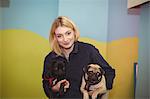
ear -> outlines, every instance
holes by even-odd
[[[105,73],[105,71],[101,68],[99,68],[103,76]]]
[[[83,70],[84,73],[87,72],[87,66],[85,66],[84,65]]]
[[[85,66],[83,67],[83,71],[86,73],[90,67],[90,65]]]

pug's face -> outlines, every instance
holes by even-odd
[[[103,74],[104,74],[104,72],[100,66],[96,64],[90,64],[90,66],[89,64],[85,73],[85,78],[89,83],[90,84],[96,84],[100,82]]]

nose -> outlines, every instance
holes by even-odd
[[[94,73],[91,77],[91,80],[97,80],[97,77]]]
[[[64,41],[67,41],[67,37],[65,35],[63,38]]]

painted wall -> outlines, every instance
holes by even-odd
[[[148,42],[150,42],[150,29],[149,27],[148,29],[149,33],[148,34],[148,39],[149,37]],[[149,60],[150,58],[150,46],[148,46],[148,50]],[[149,81],[148,85],[149,84],[148,92],[150,92],[150,78]],[[149,66],[148,64],[148,69],[150,72],[150,61],[148,61],[149,63],[148,62]],[[150,28],[150,19],[148,21],[149,23],[148,27],[149,26]],[[150,10],[149,8],[149,16],[148,14],[149,18],[150,18]],[[149,76],[147,77],[150,77],[150,73],[149,71],[148,74]]]
[[[0,22],[2,22],[2,16],[3,16],[2,12],[2,8],[0,6]],[[2,28],[2,24],[0,24],[0,30]]]
[[[44,58],[49,51],[49,46],[48,39],[50,24],[58,14],[58,0],[20,0],[10,0],[10,6],[6,8],[1,8],[3,12],[3,18],[0,22],[3,26],[4,27],[0,27],[0,31],[2,35],[2,38],[3,48],[1,52],[3,57],[1,67],[2,65],[2,77],[1,82],[2,86],[1,90],[2,94],[1,93],[2,98],[32,98],[41,99],[45,97],[46,97],[43,90],[42,85],[42,76],[43,64]]]
[[[137,37],[139,25],[139,15],[132,15],[128,14],[127,5],[127,0],[109,0],[109,8],[108,21],[109,19],[108,24],[108,33],[109,33],[108,37],[108,41],[118,40],[124,38],[133,37]]]
[[[103,55],[103,56],[106,60],[106,53],[107,41],[108,29],[107,31],[108,23],[108,0],[73,0],[59,0],[59,10],[58,15],[60,15],[69,16],[77,25],[80,31],[80,36],[85,38],[87,39],[92,39],[98,41],[96,42],[101,42],[101,44],[97,44],[98,49],[102,49],[100,50]],[[83,40],[86,41],[85,39]]]
[[[46,38],[48,38],[49,29],[53,20],[57,17],[58,13],[58,0],[14,0],[12,1],[10,0],[10,7],[4,8],[2,8],[3,12],[3,21],[4,21],[3,25],[3,29],[22,29],[29,30],[35,32],[40,35]]]
[[[133,66],[134,62],[137,62],[138,56],[138,36],[137,38],[139,23],[139,15],[132,15],[128,14],[127,5],[127,0],[109,0],[108,25],[108,39],[107,54],[107,58],[110,63],[116,70],[116,77],[113,90],[111,91],[110,96],[111,99],[133,99],[134,97],[133,95],[134,91],[133,71]]]
[[[109,49],[107,55],[109,63],[116,69],[116,78],[114,82],[114,87],[112,91],[110,93],[110,99],[134,99],[134,90],[133,71],[133,64],[136,60],[137,62],[138,52],[138,41],[137,37],[133,37],[131,38],[126,38],[109,42],[107,48]]]
[[[150,6],[147,4],[146,4],[141,7],[140,22],[140,26],[139,30],[140,28],[139,34],[138,34],[140,39],[139,42],[139,60],[138,58],[139,66],[139,70],[137,84],[136,94],[136,98],[139,99],[143,98],[145,99],[149,99],[150,95],[149,97],[149,93],[150,85],[149,87],[150,80],[149,82],[150,77],[150,73],[149,75],[150,70],[149,65],[150,67],[150,61],[149,63],[150,57],[150,43],[149,45],[150,33]]]
[[[16,98],[20,99],[24,98],[28,98],[33,99],[31,98],[41,99],[45,97],[42,86],[42,77],[43,63],[45,55],[49,52],[49,45],[48,40],[37,34],[33,32],[27,30],[13,29],[8,29],[6,30],[1,30],[1,31],[3,34],[2,40],[3,44],[2,55],[3,55],[2,64],[2,81],[1,79],[2,87],[2,98],[7,99],[13,98],[16,99]]]
[[[4,19],[3,28],[1,27],[2,36],[3,48],[1,52],[3,56],[2,61],[3,70],[2,71],[2,98],[37,98],[41,99],[46,97],[43,91],[42,85],[41,78],[43,67],[43,63],[45,55],[50,51],[49,46],[48,40],[49,30],[52,22],[56,16],[61,15],[66,15],[70,17],[78,26],[81,32],[81,36],[80,40],[86,42],[92,43],[99,49],[101,53],[104,57],[116,70],[116,77],[114,83],[114,88],[110,92],[109,99],[133,99],[133,62],[137,61],[137,57],[138,37],[137,39],[138,16],[133,15],[133,16],[127,14],[127,0],[114,0],[114,2],[107,0],[74,0],[76,1],[64,0],[26,0],[22,1],[18,0],[12,0],[10,4],[9,8],[2,8]],[[127,79],[124,79],[124,73],[127,77]],[[1,19],[0,23],[2,23]]]
[[[1,96],[2,85],[1,87],[2,75],[2,60],[1,62],[2,58],[2,34],[0,30],[0,99],[2,95]],[[2,21],[2,9],[0,7],[0,21]],[[0,24],[0,27],[2,27],[2,24]]]
[[[69,0],[59,0],[59,11],[58,15],[65,15],[71,17],[76,23],[80,30],[82,38],[83,37],[85,37],[95,39],[95,40],[100,41],[106,42],[107,41],[107,37],[108,31],[107,33],[108,21],[108,0],[73,0],[75,1]]]
[[[0,30],[0,98],[1,96],[2,85],[1,87],[2,82],[1,84],[2,78],[2,34]]]

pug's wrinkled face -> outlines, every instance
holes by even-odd
[[[101,79],[103,74],[104,74],[104,72],[100,66],[96,64],[90,64],[89,66],[88,64],[87,70],[85,75],[85,79],[88,80],[89,83],[91,84],[95,84],[99,82],[100,82]]]

